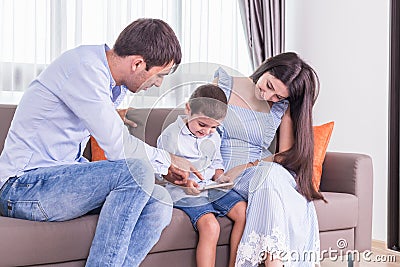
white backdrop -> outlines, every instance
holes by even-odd
[[[387,232],[388,137],[389,48],[389,0],[341,0],[331,1],[309,0],[286,0],[287,14],[286,49],[296,51],[316,69],[321,80],[321,91],[314,112],[314,121],[316,125],[333,120],[335,124],[328,150],[361,153],[372,156],[374,171],[373,228],[372,238],[386,242]]]

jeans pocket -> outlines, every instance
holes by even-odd
[[[8,216],[9,217],[34,221],[47,221],[48,217],[41,205],[39,201],[13,201],[9,200],[7,204]]]

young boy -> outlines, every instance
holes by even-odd
[[[207,185],[215,181],[222,181],[224,170],[220,149],[221,139],[216,130],[226,115],[227,109],[227,100],[223,91],[217,85],[207,84],[199,87],[194,91],[185,107],[186,116],[179,116],[176,121],[168,126],[161,134],[157,141],[157,146],[173,154],[187,158],[203,174],[204,180],[200,181],[195,175],[191,175],[185,188],[167,183],[166,188],[170,192],[175,207],[182,210],[189,216],[194,228],[199,232],[199,240],[196,253],[197,267],[215,266],[217,241],[219,237],[220,229],[216,216],[228,216],[234,223],[231,235],[230,245],[231,249],[229,266],[234,266],[237,249],[245,224],[246,201],[232,189],[226,192],[217,189],[201,190],[202,186]]]

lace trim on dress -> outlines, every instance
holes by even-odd
[[[279,231],[277,229],[273,229],[271,235],[258,234],[254,231],[252,231],[247,242],[239,244],[236,261],[236,266],[243,266],[247,261],[251,263],[251,266],[257,266],[261,263],[265,261],[268,252],[275,258],[281,259],[280,255],[283,253],[288,252],[288,248],[284,242],[285,238],[283,234]]]

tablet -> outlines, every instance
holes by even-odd
[[[200,191],[205,190],[217,188],[223,188],[232,186],[235,184],[232,182],[229,182],[225,183],[212,183],[198,188]]]

